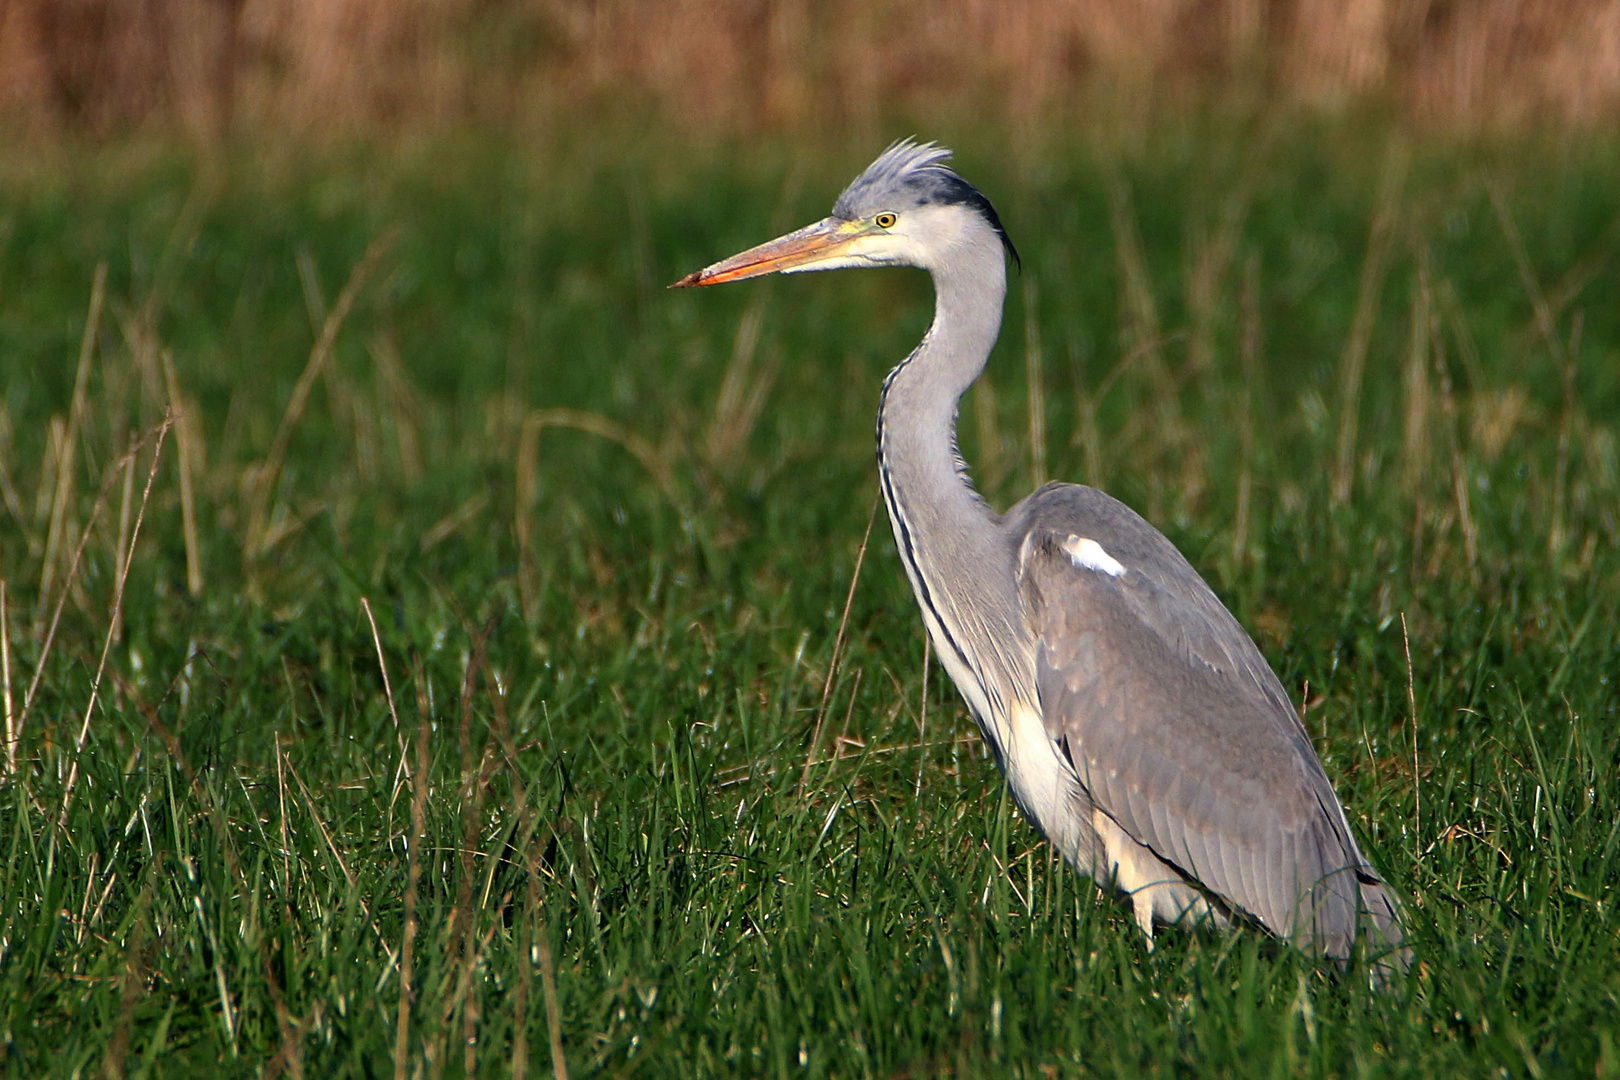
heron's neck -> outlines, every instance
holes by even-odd
[[[935,270],[936,308],[933,324],[917,349],[890,373],[885,383],[878,424],[879,459],[892,515],[903,509],[917,520],[914,528],[927,534],[945,535],[972,528],[988,529],[996,516],[972,486],[956,447],[956,426],[959,398],[982,372],[999,332],[1006,287],[1005,264],[999,242],[974,246],[962,260],[947,270]]]
[[[998,333],[1006,285],[1000,242],[991,235],[989,249],[970,252],[951,272],[934,272],[937,299],[935,319],[921,346],[886,379],[878,426],[881,483],[898,549],[940,660],[966,698],[999,756],[1007,761],[1009,741],[1003,722],[1020,687],[1032,685],[1033,673],[1015,670],[1023,658],[1033,655],[1018,607],[1014,552],[1009,548],[997,514],[972,487],[956,448],[957,401],[982,371]]]

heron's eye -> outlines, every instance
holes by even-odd
[[[874,222],[878,227],[886,229],[891,228],[896,222],[896,214],[885,212],[879,214],[874,218]]]

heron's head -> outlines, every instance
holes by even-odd
[[[787,273],[891,265],[915,266],[933,271],[945,267],[966,248],[980,249],[999,240],[1016,263],[1018,256],[989,200],[947,165],[952,152],[937,145],[904,140],[892,145],[844,190],[828,218],[683,277],[670,287],[687,287],[724,283],[778,272]]]

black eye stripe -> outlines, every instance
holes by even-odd
[[[915,207],[960,205],[975,211],[1000,238],[1009,257],[1017,264],[1019,256],[995,210],[985,196],[943,163],[950,155],[936,147],[902,143],[892,147],[842,193],[834,206],[834,216],[846,221],[874,221],[873,204],[905,205]]]

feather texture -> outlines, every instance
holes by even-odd
[[[1250,638],[1171,543],[1127,507],[1099,491],[1072,485],[1050,485],[1008,514],[1012,534],[1020,539],[1018,569],[1020,595],[1037,645],[1037,686],[1043,718],[1092,804],[1181,876],[1308,950],[1347,958],[1363,922],[1373,931],[1379,945],[1394,948],[1401,940],[1397,913],[1387,891],[1358,848],[1341,808],[1282,686]],[[1087,540],[1124,571],[1102,572],[1070,554]]]

